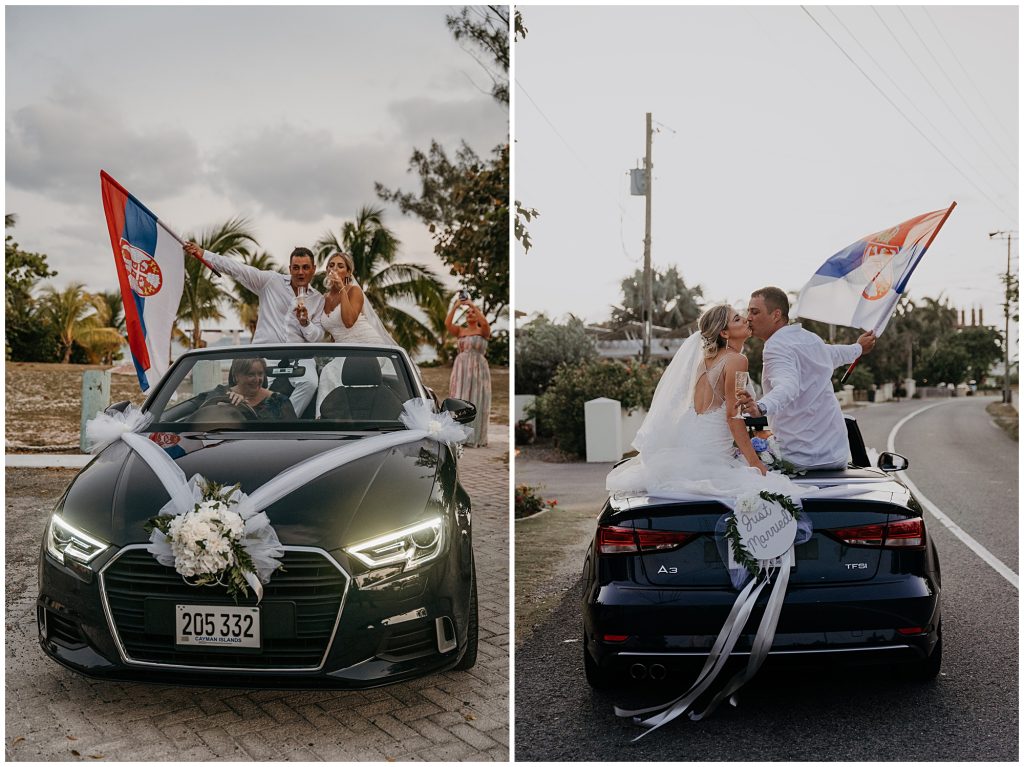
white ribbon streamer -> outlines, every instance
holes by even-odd
[[[734,675],[700,713],[690,711],[689,718],[697,721],[711,714],[723,700],[729,698],[755,675],[767,656],[773,641],[788,585],[791,567],[795,557],[793,545],[783,554],[778,568],[767,565],[768,560],[760,561],[765,577],[750,580],[738,595],[697,679],[683,694],[666,703],[641,709],[628,710],[615,706],[616,716],[632,717],[647,730],[634,738],[634,742],[685,713],[710,686],[722,670],[736,645],[762,591],[771,581],[772,574],[778,572],[755,636],[746,668]],[[836,488],[826,488],[821,496],[833,495]],[[646,719],[640,718],[648,714],[655,714]]]
[[[363,438],[312,457],[285,470],[249,494],[236,490],[229,498],[229,502],[245,523],[243,544],[253,561],[257,573],[245,572],[244,577],[256,594],[258,603],[263,595],[262,585],[269,582],[270,576],[280,565],[278,558],[283,555],[283,549],[264,509],[312,480],[348,463],[382,451],[428,439],[440,442],[455,443],[464,441],[472,431],[455,422],[450,413],[434,413],[428,400],[414,399],[406,402],[401,419],[408,429]],[[134,432],[143,429],[151,420],[151,413],[140,419],[135,413],[124,419],[113,419],[103,413],[104,419],[92,432],[114,437],[101,446],[108,445],[120,438],[146,463],[171,497],[157,515],[180,515],[192,510],[203,498],[202,485],[207,481],[198,473],[187,481],[183,471],[165,451],[150,440]],[[154,530],[148,550],[162,564],[174,567],[174,556],[166,536],[160,530]],[[90,427],[98,418],[87,423],[87,435]]]

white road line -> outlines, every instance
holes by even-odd
[[[1003,563],[975,539],[960,527],[925,496],[921,492],[908,477],[905,472],[897,472],[919,502],[954,535],[1013,586],[1019,590],[1019,579],[1017,574]],[[914,417],[934,407],[951,403],[947,402],[940,402],[922,407],[901,419],[892,429],[888,436],[886,449],[890,452],[895,452],[894,446],[896,434],[905,423]]]

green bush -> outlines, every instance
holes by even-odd
[[[524,484],[516,485],[514,513],[516,519],[528,517],[557,506],[557,499],[546,500],[538,493],[542,486],[532,486]]]
[[[846,382],[846,385],[852,385],[855,390],[871,390],[875,382],[875,378],[874,374],[869,366],[864,364],[859,364],[852,372]],[[836,380],[841,380],[841,375]],[[841,372],[845,372],[844,368]]]
[[[585,456],[585,426],[584,403],[600,396],[618,400],[626,410],[649,407],[655,389],[663,371],[663,367],[600,359],[575,365],[561,365],[546,390],[536,401],[538,429],[555,438],[556,445],[565,452]]]
[[[504,329],[493,334],[489,342],[486,356],[490,365],[507,367],[509,363],[509,331]]]
[[[518,328],[515,337],[515,390],[517,394],[541,394],[546,390],[559,366],[563,364],[574,365],[586,360],[594,359],[597,355],[594,343],[586,333],[584,323],[577,318],[572,318],[564,325],[553,323],[542,315],[536,319]]]

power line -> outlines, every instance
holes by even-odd
[[[516,86],[526,97],[555,134],[566,147],[579,164],[589,173],[593,175],[593,170],[584,162],[575,149],[565,138],[532,97],[516,78],[515,82]],[[620,241],[622,245],[624,255],[632,260],[627,251],[623,235],[623,222],[624,218],[631,215],[622,203],[616,199],[615,204],[619,212],[620,230]]]
[[[1011,220],[1015,220],[1014,216],[993,199],[955,164],[948,157],[899,107],[877,84],[867,73],[832,36],[808,10],[805,6],[800,6],[805,13],[828,38],[872,85],[882,96],[925,140],[958,173],[988,201]]]
[[[948,42],[926,7],[922,6],[922,9],[936,31],[939,37],[943,42],[967,79],[989,111],[992,116],[994,121],[1001,129],[1012,145],[1017,143],[1015,138],[1011,136],[1009,131],[1001,122],[997,114],[958,57],[955,50]],[[1014,161],[1014,168],[1018,166]],[[982,127],[986,127],[983,122]]]
[[[1002,164],[990,155],[984,145],[973,132],[960,118],[958,114],[939,92],[924,73],[918,68],[920,72],[934,92],[954,117],[959,125],[964,129],[986,156],[1012,185],[1017,182],[1002,170]],[[897,8],[922,46],[942,73],[949,80],[949,76],[921,36],[914,25],[901,7]],[[968,112],[971,110],[968,104]]]
[[[885,68],[875,59],[867,48],[862,44],[854,33],[849,29],[832,8],[827,8],[835,19],[860,48],[872,63],[876,66],[895,88],[908,104],[918,112],[936,134],[945,141],[970,168],[980,177],[984,177],[983,173],[958,149],[956,143],[947,138],[943,133],[931,120],[925,111],[916,106],[911,98],[887,72]]]

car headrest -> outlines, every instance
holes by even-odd
[[[346,359],[342,371],[342,385],[347,386],[379,386],[382,382],[382,375],[380,365],[376,357],[351,357]]]

